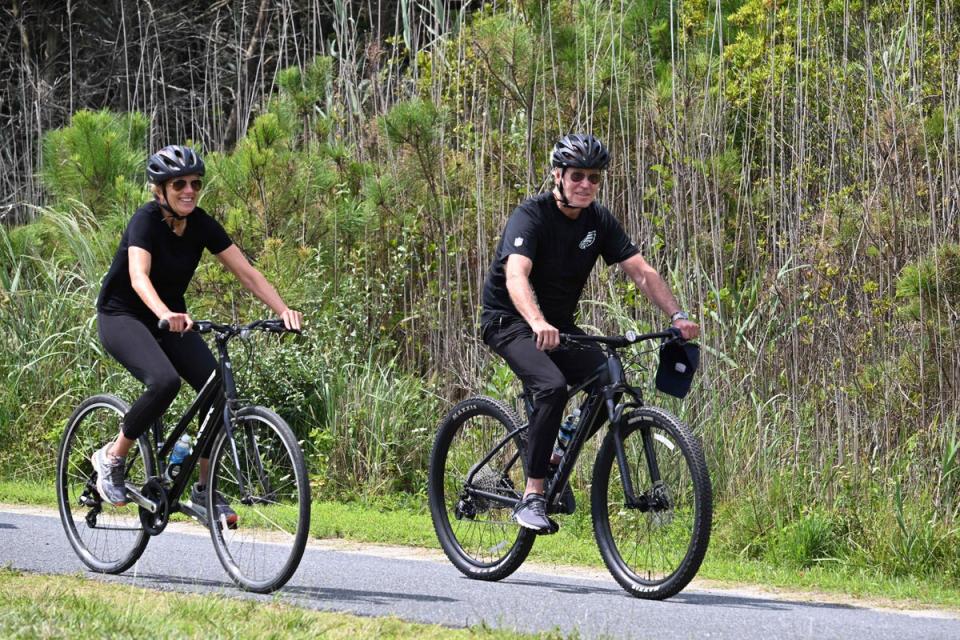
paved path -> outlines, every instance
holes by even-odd
[[[337,550],[321,543],[309,545],[298,572],[280,593],[262,597],[237,590],[218,563],[207,531],[195,525],[175,523],[150,543],[139,563],[123,575],[110,577],[87,572],[88,577],[156,589],[218,594],[271,601],[275,599],[306,608],[374,616],[394,615],[407,620],[453,626],[480,624],[531,632],[556,629],[568,634],[576,630],[582,638],[702,638],[759,639],[828,638],[960,639],[960,615],[942,612],[896,612],[840,604],[793,601],[742,591],[689,588],[666,602],[643,601],[629,596],[607,575],[593,571],[553,573],[549,568],[531,566],[496,584],[469,580],[435,553],[411,549]],[[28,571],[47,573],[85,573],[85,567],[71,550],[56,515],[38,509],[0,508],[0,564]]]

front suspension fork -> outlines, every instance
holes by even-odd
[[[630,465],[624,446],[623,425],[618,422],[613,429],[613,435],[616,459],[623,487],[626,507],[647,511],[657,507],[655,497],[652,493],[646,492],[638,496],[635,488]],[[643,444],[644,455],[650,480],[651,490],[663,485],[655,451],[653,436],[649,427],[639,427]]]

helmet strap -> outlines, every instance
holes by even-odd
[[[188,216],[178,214],[168,203],[167,188],[166,182],[162,183],[163,200],[160,204],[160,207],[171,215],[177,220],[185,220]]]
[[[563,178],[568,167],[562,167],[561,170],[560,178],[557,184],[557,189],[559,193],[559,199],[562,204],[567,207],[571,207],[570,202],[564,192],[563,185]]]

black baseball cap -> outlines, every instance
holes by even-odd
[[[681,343],[673,341],[668,341],[661,345],[659,353],[659,363],[656,375],[655,382],[657,389],[667,394],[680,398],[685,397],[689,391],[694,376],[699,364],[700,349],[698,344],[690,342]]]

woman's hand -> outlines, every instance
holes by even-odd
[[[168,330],[171,332],[183,333],[190,330],[193,326],[193,322],[189,315],[185,313],[181,313],[173,312],[168,310],[160,315],[160,321],[166,320],[168,324]]]
[[[291,330],[300,331],[302,322],[302,314],[298,311],[288,308],[280,314],[280,319],[282,319],[286,328]]]

